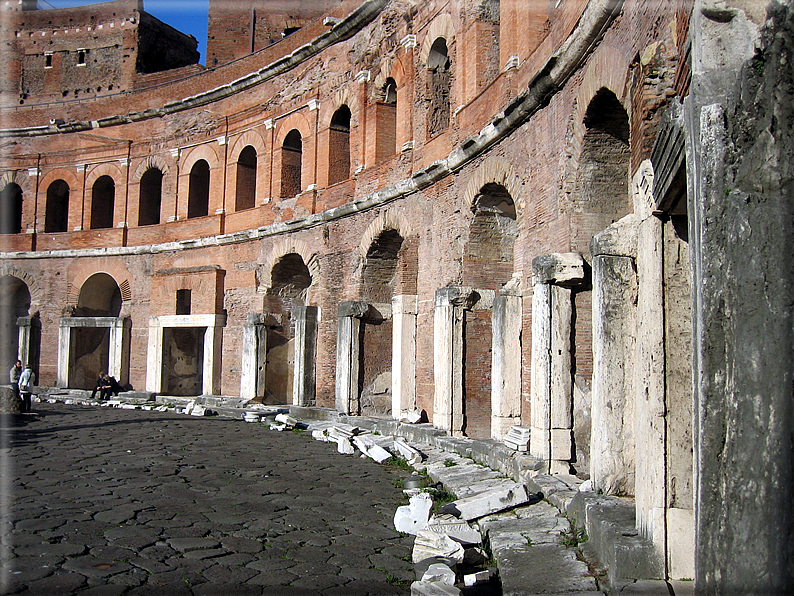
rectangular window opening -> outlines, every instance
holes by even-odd
[[[176,294],[176,315],[191,315],[191,290],[187,289],[179,289]]]

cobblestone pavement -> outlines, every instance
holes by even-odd
[[[366,460],[337,454],[333,446],[293,432],[274,432],[264,426],[221,417],[201,418],[169,413],[41,403],[34,406],[42,418],[15,425],[9,417],[3,421],[1,454],[2,484],[0,593],[33,596],[199,595],[203,596],[336,594],[348,596],[406,594],[415,574],[410,559],[412,540],[393,531],[392,518],[402,496],[394,481],[406,474]]]

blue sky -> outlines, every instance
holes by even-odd
[[[198,49],[201,55],[200,62],[204,65],[206,58],[207,24],[208,4],[209,0],[144,0],[144,10],[160,20],[185,33],[193,35],[198,40]],[[102,0],[46,0],[40,3],[43,7],[48,4],[55,8],[65,8],[93,4],[95,4]]]

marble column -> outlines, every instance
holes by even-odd
[[[368,303],[360,301],[346,301],[340,303],[338,307],[336,369],[336,388],[335,402],[336,410],[344,414],[358,415],[360,411],[359,399],[361,388],[361,320],[369,309]]]
[[[399,295],[392,298],[392,314],[393,320],[392,343],[392,416],[398,420],[403,410],[413,410],[416,406],[416,335],[417,313],[417,297],[413,295]]]
[[[502,440],[513,425],[520,424],[521,388],[521,350],[522,300],[518,290],[504,290],[495,298],[492,313],[492,350],[491,435],[493,439]]]
[[[317,330],[319,318],[319,308],[315,306],[298,306],[293,309],[292,315],[295,321],[294,354],[293,387],[293,405],[302,406],[315,405],[315,373]]]

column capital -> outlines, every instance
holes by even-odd
[[[577,253],[550,253],[533,258],[532,262],[533,274],[533,284],[541,283],[565,286],[577,286],[584,282],[585,278],[584,267],[584,261],[581,255]]]

